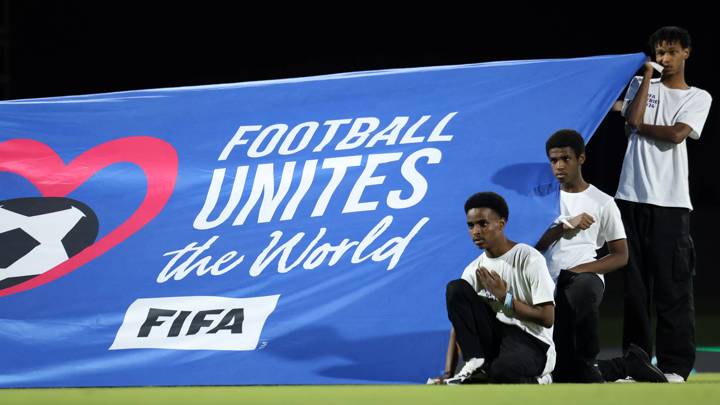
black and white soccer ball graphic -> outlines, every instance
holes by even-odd
[[[4,289],[28,280],[49,270],[73,256],[92,244],[97,237],[99,224],[96,214],[86,205],[73,199],[58,197],[34,197],[0,201],[0,290]]]

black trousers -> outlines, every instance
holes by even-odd
[[[453,326],[462,355],[466,361],[472,358],[485,358],[484,366],[492,382],[501,383],[537,383],[537,378],[545,368],[548,345],[517,327],[501,323],[490,306],[480,298],[469,283],[461,279],[450,282],[447,286],[446,297],[448,316]]]
[[[694,259],[694,247],[689,230],[689,210],[684,208],[671,208],[617,200],[624,224],[629,244],[629,262],[623,272],[625,285],[624,300],[623,347],[625,351],[630,343],[635,343],[649,354],[653,353],[653,346],[651,326],[651,315],[653,306],[657,315],[656,330],[656,353],[659,368],[666,373],[675,373],[687,379],[695,360],[695,327],[693,291]],[[600,365],[606,380],[611,380],[616,376],[611,373],[621,370],[616,361],[610,364]]]
[[[604,284],[596,274],[590,273],[574,273],[564,270],[559,275],[556,288],[555,321],[553,337],[557,354],[557,361],[553,376],[554,382],[586,382],[588,368],[593,366],[596,362],[600,347],[599,342],[599,309],[604,290]]]

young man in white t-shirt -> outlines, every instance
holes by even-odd
[[[446,296],[448,315],[453,327],[448,348],[444,381],[449,384],[461,384],[487,382],[506,383],[547,383],[555,362],[552,335],[552,327],[554,318],[553,283],[542,255],[530,246],[507,239],[503,231],[509,215],[507,204],[500,195],[490,192],[473,194],[464,204],[469,233],[476,246],[485,251],[467,266],[459,279],[450,282],[447,287]],[[458,345],[466,364],[454,377],[450,377],[456,365]]]
[[[651,354],[653,347],[651,324],[652,302],[657,316],[656,337],[656,353],[659,367],[671,382],[684,382],[693,368],[695,356],[695,331],[692,277],[694,270],[694,248],[689,229],[689,212],[692,208],[689,195],[688,166],[686,139],[698,140],[712,104],[709,92],[686,84],[684,73],[685,63],[691,52],[690,35],[680,27],[662,27],[651,36],[650,47],[658,64],[663,65],[661,79],[652,79],[653,67],[649,62],[645,64],[644,75],[633,79],[627,91],[622,109],[630,132],[619,184],[615,197],[622,216],[628,238],[630,258],[624,273],[625,292],[623,346],[626,351],[632,342]],[[622,370],[609,368],[602,373],[618,373]]]
[[[599,352],[599,309],[604,290],[604,274],[614,271],[628,263],[628,251],[625,233],[619,210],[613,198],[585,181],[582,175],[581,168],[586,159],[584,140],[576,130],[564,129],[553,133],[546,142],[546,152],[553,174],[560,182],[560,215],[543,235],[535,247],[540,251],[544,252],[551,276],[556,282],[554,339],[557,355],[557,362],[553,375],[554,382],[601,383],[605,381],[597,365],[597,356]],[[637,356],[634,349],[626,358],[627,368],[636,379],[647,380],[646,374],[650,373],[650,377],[663,377],[661,372],[651,365],[647,356]],[[608,253],[596,260],[596,251],[607,244]]]

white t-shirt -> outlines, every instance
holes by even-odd
[[[615,198],[628,201],[651,204],[666,207],[681,207],[692,209],[689,193],[687,148],[685,141],[679,144],[656,140],[640,135],[633,129],[630,135],[623,163],[618,189]],[[643,120],[644,124],[671,126],[677,123],[685,123],[693,129],[688,137],[698,140],[710,109],[712,98],[707,91],[694,87],[685,90],[668,88],[657,79],[652,79],[649,87],[647,105]],[[643,77],[635,77],[627,90],[622,110],[624,116],[639,88]]]
[[[477,279],[475,271],[479,266],[483,266],[489,270],[497,273],[506,282],[513,297],[530,305],[535,305],[547,302],[554,302],[554,284],[547,269],[545,260],[541,253],[529,245],[518,243],[502,256],[495,258],[488,257],[485,252],[469,264],[465,269],[461,277],[469,283],[480,296],[487,298],[491,306],[497,313],[497,319],[503,323],[517,326],[522,330],[549,345],[545,370],[542,375],[549,373],[554,369],[555,361],[555,351],[552,335],[553,327],[547,328],[533,322],[525,321],[515,318],[513,311],[509,311],[487,291]]]
[[[553,281],[556,281],[561,270],[571,268],[581,264],[594,261],[596,257],[596,250],[602,247],[607,242],[626,238],[620,212],[613,198],[590,184],[587,189],[581,192],[571,193],[560,190],[560,217],[572,217],[585,212],[592,216],[595,221],[588,229],[584,230],[577,229],[564,232],[563,236],[549,247],[545,254],[549,271]],[[597,275],[604,281],[601,273]],[[554,223],[560,223],[559,218]]]

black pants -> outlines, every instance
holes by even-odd
[[[630,343],[635,343],[649,354],[653,353],[651,326],[651,312],[654,307],[657,316],[656,335],[656,353],[659,368],[666,373],[675,373],[687,379],[695,361],[695,327],[693,289],[694,259],[694,247],[689,231],[689,210],[682,208],[671,208],[617,200],[624,224],[629,244],[629,262],[623,272],[625,286],[624,301],[623,350],[627,349]],[[620,371],[619,362],[601,364],[601,369],[607,380],[613,380],[615,371]]]
[[[556,289],[555,318],[554,332],[553,337],[557,354],[557,361],[553,376],[555,382],[586,382],[589,367],[593,366],[596,362],[599,351],[599,307],[603,296],[604,284],[596,274],[590,273],[574,273],[563,270],[559,276]]]
[[[492,382],[503,383],[537,383],[537,378],[545,368],[548,345],[517,327],[501,323],[490,306],[480,298],[469,283],[461,279],[450,281],[447,287],[446,297],[448,316],[453,326],[462,355],[466,361],[472,358],[485,358],[484,366]]]

